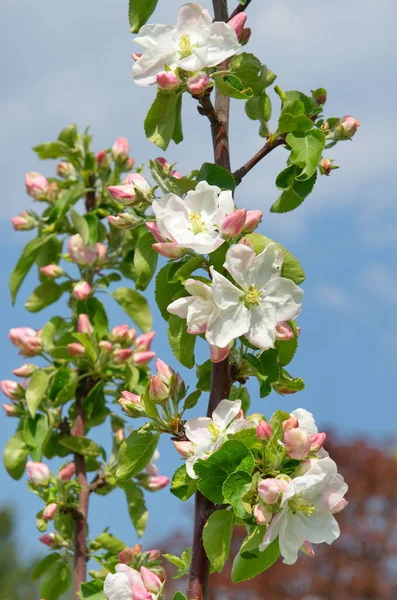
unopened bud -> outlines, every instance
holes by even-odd
[[[108,170],[110,167],[110,160],[106,150],[100,150],[95,156],[95,160],[98,166],[101,170]]]
[[[166,239],[161,233],[156,222],[148,221],[145,225],[147,229],[147,230],[151,232],[156,241],[161,243],[166,241]]]
[[[34,364],[25,364],[20,367],[12,371],[15,376],[20,377],[26,378],[30,377],[37,368]]]
[[[151,549],[153,550],[146,551],[145,554],[150,562],[154,562],[160,560],[161,558],[161,551],[158,549]]]
[[[158,491],[164,488],[169,484],[170,480],[168,477],[159,475],[155,475],[153,476],[148,476],[146,483],[146,487],[151,491]]]
[[[175,179],[182,179],[182,175],[178,170],[174,169],[171,172],[171,176]]]
[[[151,344],[156,334],[154,331],[143,334],[136,339],[135,345],[135,349],[138,351],[146,351],[150,350],[151,346]]]
[[[112,352],[113,348],[113,346],[111,342],[107,340],[101,340],[98,344],[99,348],[104,351],[108,353]]]
[[[203,71],[198,73],[187,79],[187,89],[193,96],[197,96],[205,92],[209,84],[209,76]]]
[[[253,507],[253,515],[255,520],[258,525],[263,525],[267,524],[271,521],[273,514],[273,512],[266,506],[260,505],[262,504],[258,504]]]
[[[57,504],[55,503],[49,503],[45,508],[43,512],[43,519],[46,520],[52,520],[54,517],[56,513],[57,509]]]
[[[153,593],[158,594],[162,588],[162,583],[158,576],[152,571],[146,567],[142,566],[140,569],[140,573],[145,587],[148,591]]]
[[[152,351],[145,351],[141,352],[138,352],[134,353],[134,363],[138,365],[144,365],[146,364],[156,356],[156,353]]]
[[[167,160],[163,157],[157,157],[155,160],[155,162],[163,168],[167,173],[170,172],[171,166]]]
[[[243,232],[245,233],[249,233],[254,231],[262,220],[263,215],[263,211],[259,210],[252,210],[246,212],[246,217],[245,222],[243,228]]]
[[[311,443],[310,450],[313,451],[317,451],[321,449],[324,445],[326,440],[327,435],[324,431],[320,433],[312,434],[310,440],[311,438]]]
[[[245,224],[247,212],[246,209],[239,209],[224,217],[220,225],[220,233],[224,239],[230,239],[235,237],[239,235],[243,230]]]
[[[88,315],[84,314],[80,314],[78,317],[78,332],[83,334],[92,335],[93,333],[93,328]]]
[[[35,218],[28,213],[29,212],[24,212],[17,216],[11,218],[11,222],[15,231],[25,231],[35,228],[37,223]]]
[[[173,443],[174,446],[177,451],[183,458],[187,458],[193,454],[193,446],[192,442],[188,441],[178,441],[174,440]]]
[[[81,265],[92,265],[96,261],[98,257],[96,249],[86,246],[80,234],[74,234],[69,240],[67,245],[69,256],[71,261]]]
[[[134,352],[130,349],[126,349],[122,348],[120,349],[116,349],[113,353],[114,362],[118,364],[120,364],[128,362],[131,358]]]
[[[227,25],[233,29],[236,33],[238,39],[240,40],[241,35],[242,35],[247,18],[247,16],[244,12],[240,12],[231,19],[228,21]]]
[[[75,168],[71,162],[67,161],[61,161],[57,166],[57,175],[62,178],[70,180],[75,180],[76,178],[76,172]]]
[[[276,340],[281,341],[288,341],[294,338],[294,332],[286,321],[277,324],[275,332],[276,338]]]
[[[56,534],[52,532],[51,533],[47,533],[39,537],[39,541],[46,545],[50,547],[52,547],[55,545],[56,539]]]
[[[46,196],[49,188],[49,183],[47,179],[43,176],[36,172],[30,172],[25,175],[25,181],[26,189],[28,194],[35,199],[41,199]]]
[[[8,417],[19,417],[21,414],[21,409],[17,406],[15,405],[3,404],[2,407]]]
[[[299,427],[285,431],[283,439],[286,449],[290,457],[299,460],[306,458],[310,451],[311,443],[311,437],[309,433],[304,429]]]
[[[82,301],[86,300],[92,293],[92,288],[88,282],[84,281],[81,281],[75,285],[73,289],[73,295],[77,300]]]
[[[112,342],[121,344],[127,341],[129,332],[129,327],[126,323],[121,325],[115,326],[112,330],[110,336]]]
[[[270,439],[272,435],[272,431],[270,426],[265,420],[261,420],[257,426],[256,429],[256,435],[257,439],[262,440],[268,440]]]
[[[124,205],[134,204],[140,197],[144,198],[150,194],[151,188],[148,182],[138,173],[131,173],[123,180],[122,184],[115,186],[109,186],[108,191],[113,198]]]
[[[126,160],[122,170],[125,171],[131,171],[134,166],[136,161],[135,160],[133,157],[128,157],[127,160]]]
[[[171,71],[165,71],[157,74],[156,81],[159,88],[166,90],[171,90],[175,89],[179,86],[180,82],[179,78]]]
[[[47,465],[43,463],[39,462],[34,462],[30,461],[26,463],[26,473],[29,479],[33,484],[45,487],[50,483],[51,474]]]
[[[44,266],[40,268],[40,271],[49,278],[51,279],[55,279],[64,275],[64,271],[59,265],[55,264],[50,264]]]
[[[277,500],[280,494],[284,490],[280,480],[272,478],[268,478],[260,482],[258,486],[258,493],[261,499],[267,504],[274,504]]]
[[[186,254],[187,250],[176,242],[167,242],[165,243],[158,243],[152,244],[152,248],[159,254],[167,258],[173,259],[180,258]]]
[[[319,165],[319,169],[321,174],[324,175],[329,176],[332,170],[332,164],[330,160],[328,159],[323,158],[320,162]]]
[[[156,361],[156,368],[157,374],[160,378],[166,385],[170,385],[171,379],[174,374],[175,376],[175,374],[174,370],[170,367],[163,361],[159,358],[157,358]]]
[[[71,462],[61,469],[58,473],[58,478],[62,481],[68,481],[75,475],[76,469],[74,462]]]
[[[247,44],[248,44],[249,41],[252,34],[252,32],[251,28],[244,28],[240,36],[239,40],[241,45],[243,46]]]
[[[85,352],[84,346],[82,344],[75,342],[77,343],[71,343],[67,345],[67,350],[68,354],[72,357],[80,357],[84,356]]]
[[[169,395],[169,389],[167,385],[163,382],[159,375],[153,375],[150,379],[149,388],[148,393],[149,391],[149,397],[155,402],[161,402],[168,399]]]
[[[112,147],[112,156],[116,162],[123,163],[128,158],[129,150],[129,144],[128,140],[124,137],[117,138]]]
[[[350,138],[353,137],[357,130],[360,125],[360,121],[358,120],[352,116],[348,115],[345,115],[341,120],[339,127],[341,127],[346,136]]]
[[[18,383],[14,381],[10,380],[2,380],[0,383],[0,388],[4,395],[13,400],[17,400],[21,399],[25,396],[25,392],[23,387]]]
[[[212,363],[219,363],[225,360],[228,356],[232,347],[233,347],[233,343],[232,343],[227,346],[223,348],[218,347],[214,345],[210,345],[210,359]]]
[[[300,548],[301,551],[307,555],[314,558],[315,554],[313,547],[311,543],[307,541],[305,541]]]
[[[285,431],[299,427],[299,423],[298,419],[295,415],[291,415],[289,419],[286,420],[282,423],[282,427],[284,431]]]
[[[142,223],[142,219],[135,216],[129,213],[121,213],[116,216],[111,215],[107,216],[108,222],[114,227],[120,229],[132,229],[136,227]]]
[[[254,248],[251,242],[248,238],[242,238],[238,243],[246,246],[253,250]]]

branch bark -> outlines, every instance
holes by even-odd
[[[187,595],[188,600],[207,600],[208,594],[209,562],[207,558],[203,544],[202,534],[206,521],[214,509],[214,504],[197,491],[195,501],[195,510],[191,565],[188,578]],[[223,96],[217,89],[216,94],[215,109],[208,95],[199,100],[203,111],[200,111],[210,119],[215,163],[230,171],[230,158],[228,133],[229,121],[230,99]],[[210,416],[221,400],[229,397],[231,385],[229,359],[212,365],[211,387],[207,415]],[[228,11],[227,0],[213,0],[215,20],[222,21],[228,21]]]
[[[252,0],[246,0],[246,2],[244,6],[240,4],[238,6],[232,13],[230,16],[230,19],[234,17],[238,14],[245,11],[247,7],[248,7]]]
[[[237,185],[241,182],[244,176],[257,164],[266,156],[277,147],[281,145],[285,144],[286,134],[283,134],[278,137],[272,140],[268,140],[264,146],[244,165],[233,173],[233,176],[236,181]]]

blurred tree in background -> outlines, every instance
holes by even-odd
[[[388,452],[392,444],[384,448],[377,447],[364,439],[342,442],[327,438],[326,448],[338,465],[341,473],[349,484],[348,508],[337,516],[343,535],[331,547],[324,544],[314,546],[316,554],[315,559],[302,555],[293,566],[285,566],[280,560],[269,570],[252,580],[232,585],[230,574],[233,558],[246,534],[243,528],[236,530],[229,562],[221,574],[212,574],[211,600],[254,600],[262,598],[269,600],[395,600],[397,596],[397,459]],[[178,532],[167,543],[167,551],[179,555],[189,544],[190,532]],[[173,591],[170,584],[167,590],[170,598]]]

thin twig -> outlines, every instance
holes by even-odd
[[[237,185],[241,182],[244,176],[257,164],[266,156],[277,147],[285,144],[286,134],[283,134],[274,139],[270,138],[262,148],[246,163],[240,168],[236,170],[233,174],[233,176],[236,181]]]
[[[246,8],[248,7],[252,0],[246,0],[246,2],[244,6],[240,4],[237,7],[232,13],[230,17],[230,19],[234,17],[238,14],[245,11]]]

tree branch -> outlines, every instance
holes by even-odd
[[[240,4],[237,7],[232,13],[230,17],[230,19],[234,17],[238,14],[245,11],[246,8],[248,7],[252,0],[246,0],[246,2],[244,6]]]
[[[244,176],[257,164],[267,155],[277,147],[285,144],[286,134],[283,134],[278,137],[274,139],[269,139],[263,147],[244,165],[233,173],[233,176],[236,181],[237,185],[241,182]]]

